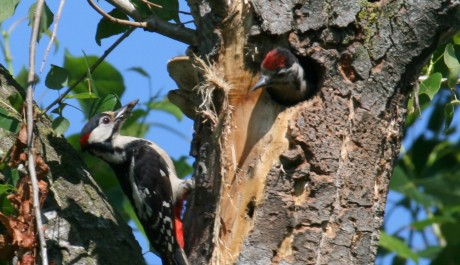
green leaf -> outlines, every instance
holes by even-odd
[[[113,94],[110,94],[102,98],[96,100],[96,101],[92,107],[92,109],[90,113],[90,117],[102,112],[114,110],[115,108],[120,106],[120,104],[117,96]]]
[[[103,98],[110,94],[115,94],[119,98],[121,97],[125,90],[123,79],[119,71],[110,64],[106,62],[102,62],[91,76],[93,85],[89,86],[89,82],[83,82],[76,86],[72,92],[73,94],[90,93],[94,93],[97,97]],[[70,73],[70,83],[75,82],[81,75],[86,75],[88,71],[87,64],[91,65],[95,63],[98,57],[94,56],[80,57],[74,57],[66,51],[65,57],[64,68],[68,69]],[[90,112],[92,107],[97,99],[93,98],[86,98],[77,100],[86,115]],[[86,116],[87,118],[92,116]]]
[[[413,252],[403,241],[396,237],[390,235],[382,231],[380,237],[380,245],[385,248],[393,252],[394,252],[400,257],[413,260],[414,262],[418,262],[419,258],[416,253]]]
[[[107,38],[124,32],[130,27],[127,26],[112,22],[104,17],[103,17],[98,24],[95,38],[96,42],[100,47],[101,43],[101,39]],[[124,20],[129,20],[128,16],[116,8],[111,11],[108,14],[116,18],[118,18]]]
[[[441,231],[443,235],[445,240],[447,241],[448,245],[459,245],[460,243],[460,235],[459,222],[454,223],[446,222],[448,223],[444,223],[439,227],[441,227]]]
[[[131,117],[126,121],[130,124],[124,124],[122,130],[121,128],[121,133],[124,135],[129,135],[139,137],[143,137],[149,129],[149,126],[145,123],[140,123]]]
[[[0,24],[5,20],[11,17],[14,13],[19,2],[19,0],[0,0],[0,7],[1,5],[0,12]]]
[[[182,156],[177,160],[173,160],[174,165],[176,169],[178,177],[181,178],[183,178],[193,173],[193,167],[187,162],[187,158],[186,156]]]
[[[429,106],[431,101],[428,95],[424,93],[419,93],[419,95],[415,95],[415,93],[412,93],[412,94],[408,101],[408,114],[406,118],[405,125],[405,127],[409,127],[416,119],[421,117],[421,112]],[[418,98],[420,110],[414,103],[414,97],[417,96]]]
[[[455,51],[451,43],[447,44],[444,53],[444,61],[449,70],[448,81],[448,86],[452,88],[455,86],[459,77],[460,69],[460,64],[456,56]]]
[[[15,190],[14,186],[13,186],[9,184],[0,184],[0,195],[4,195],[9,193]]]
[[[445,247],[442,248],[436,256],[429,264],[432,265],[456,265],[460,259],[460,252],[458,251],[460,248],[460,244],[452,244],[448,243]]]
[[[137,216],[128,200],[124,200],[122,211],[129,217],[129,219],[133,221],[138,231],[145,236],[146,236],[145,230],[144,229]]]
[[[27,86],[28,71],[27,70],[23,65],[20,71],[16,76],[15,79],[18,83],[24,90]],[[37,82],[38,84],[38,81]]]
[[[428,124],[427,128],[433,132],[437,133],[441,131],[443,126],[445,123],[444,105],[443,104],[439,102],[435,102],[435,104],[432,104],[433,108],[433,110],[430,117],[429,116]]]
[[[417,254],[419,257],[427,259],[433,259],[439,254],[442,249],[442,247],[438,246],[430,246],[425,249],[421,251],[418,251]]]
[[[150,102],[148,105],[148,108],[155,110],[163,111],[172,115],[175,116],[178,121],[181,121],[183,117],[183,114],[179,108],[168,100],[167,98],[166,98],[161,101]]]
[[[50,112],[56,114],[58,114],[56,115],[62,116],[62,113],[63,109],[69,104],[64,103],[60,102],[62,103],[59,103],[58,107],[57,107]]]
[[[68,86],[69,76],[69,72],[64,68],[51,64],[51,68],[47,75],[45,80],[45,84],[48,88],[53,89],[60,89],[64,87]]]
[[[456,220],[452,217],[448,216],[434,216],[436,217],[432,217],[419,221],[414,222],[410,225],[414,228],[418,230],[422,230],[429,226],[433,225],[434,224],[442,224],[448,222],[454,223],[455,221]]]
[[[48,6],[45,1],[43,8],[42,13],[40,17],[40,22],[38,35],[37,42],[41,39],[42,34],[48,31],[48,29],[52,23],[53,21],[54,15]],[[32,23],[36,9],[36,3],[33,3],[29,9],[28,15],[29,19],[29,26],[30,26],[34,23]]]
[[[404,195],[413,200],[427,207],[432,206],[435,201],[425,193],[419,191],[416,186],[414,182],[410,180],[405,172],[399,165],[394,168],[392,178],[390,185],[390,188],[395,191],[399,192]]]
[[[15,187],[17,183],[18,182],[20,177],[18,169],[14,169],[14,168],[9,171],[9,172],[12,186]]]
[[[153,12],[157,15],[162,19],[166,21],[173,20],[178,23],[180,23],[180,22],[178,14],[179,8],[179,4],[177,0],[151,0],[153,1],[148,1],[158,6],[161,6],[161,8],[157,7],[152,7]]]
[[[55,119],[54,119],[52,123],[52,127],[55,133],[59,136],[63,135],[66,132],[70,125],[70,122],[65,118],[61,116],[60,116]]]
[[[2,195],[4,196],[0,196],[0,208],[3,214],[7,215],[5,216],[10,216],[14,214],[16,211],[14,207],[13,207],[11,203],[6,197],[6,195]]]
[[[458,32],[453,36],[453,40],[456,45],[460,45],[460,32]]]
[[[425,80],[420,84],[420,89],[419,93],[421,94],[423,93],[429,96],[429,97],[431,101],[438,91],[440,87],[442,78],[442,74],[440,73],[434,73],[431,75]]]
[[[2,128],[11,132],[17,133],[19,130],[20,121],[17,119],[11,116],[10,115],[5,109],[1,108],[0,109],[0,128]]]
[[[21,94],[17,92],[13,92],[8,98],[8,100],[11,105],[14,109],[20,113],[22,112],[23,103],[23,99]]]
[[[453,119],[454,111],[454,105],[450,102],[448,102],[444,107],[445,123],[445,127],[444,132],[446,133],[447,131],[450,127],[451,123]]]
[[[150,79],[150,75],[142,68],[140,67],[131,67],[126,70],[136,72],[141,75],[145,77]]]
[[[67,98],[72,99],[70,98],[79,99],[95,99],[99,97],[94,93],[89,92],[85,92],[83,93],[82,93],[70,95],[69,94],[64,97]]]

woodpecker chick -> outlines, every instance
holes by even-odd
[[[182,225],[180,214],[183,201],[187,192],[193,188],[193,181],[185,181],[178,178],[172,161],[165,151],[154,143],[141,138],[120,135],[120,130],[124,122],[139,100],[135,100],[115,111],[103,112],[91,118],[81,131],[80,142],[82,150],[87,151],[93,155],[99,157],[110,165],[115,173],[123,191],[128,198],[142,225],[150,242],[152,250],[160,256],[164,265],[186,265],[190,264],[183,250],[184,245]]]
[[[264,87],[270,95],[273,100],[283,105],[293,105],[306,99],[309,93],[309,88],[305,76],[303,67],[299,63],[297,58],[290,50],[283,48],[276,48],[267,53],[261,65],[261,77],[257,83],[252,87],[251,91]]]

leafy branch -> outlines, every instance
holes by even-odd
[[[136,22],[128,21],[132,23],[137,23],[138,27],[141,27],[148,31],[155,32],[162,35],[181,42],[191,45],[196,45],[197,41],[196,36],[196,31],[192,29],[184,27],[182,24],[168,23],[170,22],[165,21],[153,12],[146,18],[141,13],[130,1],[126,0],[108,0],[108,2],[117,8],[125,14],[134,19]],[[118,19],[114,18],[107,18],[116,23]],[[93,8],[95,7],[91,4],[92,0],[87,0]],[[101,11],[105,14],[100,14],[104,16],[107,15],[101,10],[95,10],[99,12]]]
[[[61,104],[65,97],[79,84],[86,78],[87,78],[88,74],[92,74],[95,70],[105,59],[122,41],[126,38],[136,29],[135,27],[131,27],[113,43],[93,65],[89,68],[88,72],[84,74],[71,85],[55,100],[44,109],[43,113],[49,112],[48,111],[57,104]]]

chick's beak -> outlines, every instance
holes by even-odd
[[[115,111],[115,120],[120,121],[122,121],[126,119],[126,118],[131,112],[139,100],[137,99],[133,101],[124,106],[119,109]]]
[[[268,85],[269,83],[269,79],[264,75],[262,75],[258,82],[250,89],[250,91],[254,91],[262,87],[264,87]]]

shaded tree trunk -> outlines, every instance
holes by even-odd
[[[49,262],[53,264],[145,264],[140,248],[132,233],[130,228],[117,212],[112,208],[84,165],[82,160],[64,138],[55,136],[49,120],[43,117],[36,122],[37,133],[36,148],[50,168],[47,181],[50,189],[42,211],[44,218],[45,234],[48,251]],[[0,65],[0,86],[2,91],[0,95],[2,102],[8,102],[8,97],[14,93],[24,95],[24,91],[12,78],[5,68]],[[0,147],[5,155],[15,142],[16,135],[0,128]],[[20,120],[21,116],[10,109],[10,115]]]
[[[191,153],[197,158],[195,166],[196,190],[186,216],[186,245],[192,264],[370,264],[374,262],[393,164],[399,153],[406,103],[421,70],[436,47],[454,33],[460,27],[458,2],[445,0],[433,1],[344,1],[340,0],[320,1],[225,1],[189,0],[190,5],[197,27],[199,45],[190,49],[191,60],[198,70],[198,77],[191,73],[191,80],[201,80],[193,91],[176,78],[180,90],[171,92],[170,98],[195,120],[195,135]],[[288,108],[278,105],[265,93],[247,92],[257,79],[260,62],[268,50],[280,46],[290,48],[299,58],[307,70],[317,76],[318,86],[314,96],[308,100]]]

